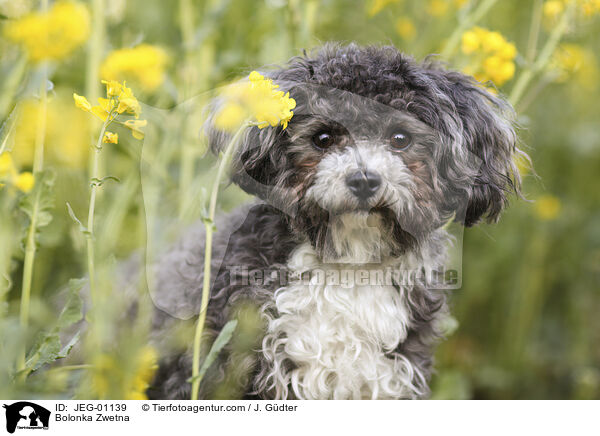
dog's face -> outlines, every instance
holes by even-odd
[[[269,75],[298,102],[288,128],[249,128],[234,162],[233,180],[245,190],[260,197],[283,210],[295,230],[306,235],[320,252],[334,259],[346,257],[363,260],[361,252],[397,255],[413,247],[452,218],[469,226],[485,216],[494,221],[505,205],[507,191],[518,188],[518,175],[513,162],[516,137],[509,118],[511,112],[507,105],[463,74],[443,70],[432,64],[418,64],[391,48],[360,48],[352,45],[347,47],[326,47],[314,56],[295,59],[286,67]],[[227,140],[224,134],[212,131],[212,147],[220,147]]]

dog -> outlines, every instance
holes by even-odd
[[[514,159],[520,154],[511,105],[465,74],[448,70],[431,58],[419,62],[391,47],[329,44],[291,60],[284,66],[263,72],[297,101],[289,127],[247,127],[232,160],[231,181],[259,200],[218,219],[213,249],[211,296],[207,312],[204,344],[210,344],[229,319],[248,317],[248,304],[258,313],[259,327],[246,334],[246,349],[239,351],[235,339],[222,350],[201,383],[201,398],[227,397],[273,399],[415,399],[428,397],[434,345],[440,340],[448,310],[446,291],[439,289],[439,268],[443,267],[452,240],[445,227],[452,220],[468,227],[483,221],[496,222],[512,194],[520,195],[520,177]],[[154,265],[156,302],[198,314],[203,280],[204,233],[200,225],[188,233]],[[148,394],[151,399],[189,399],[192,358],[191,347],[166,351]],[[164,310],[156,310],[153,322],[153,338],[168,344],[168,332],[178,322]],[[221,153],[231,136],[215,128],[209,116],[206,131],[212,151]],[[385,280],[372,279],[372,272],[402,271]],[[342,283],[341,276],[353,278]]]

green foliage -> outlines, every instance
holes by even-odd
[[[208,146],[199,133],[210,91],[265,65],[279,64],[326,41],[356,42],[362,44],[392,44],[418,59],[443,51],[447,40],[458,44],[444,60],[450,68],[463,69],[482,59],[461,51],[459,30],[468,26],[483,3],[492,9],[472,23],[499,33],[517,48],[515,75],[497,89],[501,95],[521,94],[517,108],[522,148],[531,156],[536,173],[524,174],[524,194],[532,203],[514,198],[498,225],[466,229],[462,243],[462,288],[451,295],[453,319],[443,326],[448,336],[436,353],[436,374],[432,382],[433,398],[600,398],[600,190],[600,137],[599,16],[577,12],[562,36],[557,34],[557,22],[535,14],[535,2],[477,0],[436,2],[448,6],[444,11],[430,9],[430,2],[393,1],[374,13],[373,2],[330,0],[281,1],[205,0],[191,1],[131,0],[112,4],[94,18],[106,30],[98,46],[89,43],[48,64],[28,62],[23,47],[0,35],[0,152],[11,150],[20,171],[31,171],[41,85],[49,82],[44,171],[36,176],[36,187],[26,195],[8,186],[0,190],[0,396],[6,398],[48,394],[72,397],[85,385],[85,397],[100,397],[102,392],[122,392],[122,386],[102,386],[112,380],[148,380],[152,371],[142,371],[138,351],[146,348],[152,308],[145,275],[122,284],[111,262],[155,255],[193,221],[203,222],[218,232],[205,209],[215,174],[215,158],[205,154]],[[133,47],[142,43],[162,48],[169,56],[160,84],[152,90],[141,83],[149,68],[125,79],[143,105],[142,118],[149,120],[143,143],[118,126],[119,144],[103,144],[99,176],[92,180],[86,165],[99,125],[85,125],[75,113],[71,93],[84,93],[90,98],[100,90],[99,78],[87,66],[101,63],[112,50]],[[73,278],[85,275],[87,228],[79,218],[88,210],[90,182],[98,189],[95,241],[100,301],[94,305],[91,333],[79,336],[74,326],[81,318],[80,281],[70,281],[68,297],[59,305],[59,291]],[[18,245],[35,212],[37,251],[34,264],[29,328],[23,329],[18,318],[23,286],[23,257]],[[201,369],[203,375],[226,343],[254,350],[257,333],[241,321],[239,326],[230,323],[213,344]],[[229,185],[219,194],[218,209],[226,211],[250,200],[248,195]],[[2,28],[33,3],[14,0],[0,4]],[[14,383],[15,357],[24,343],[28,351],[25,370],[31,374],[23,383]],[[553,35],[571,46],[560,63],[544,49]],[[173,335],[173,343],[189,346],[193,333],[187,330]],[[66,382],[52,385],[50,374],[62,374]],[[229,394],[241,374],[232,371]],[[59,362],[81,370],[60,372]]]
[[[86,281],[81,279],[74,279],[69,282],[68,292],[65,305],[61,311],[54,327],[48,331],[39,333],[37,338],[27,357],[25,368],[25,372],[35,371],[45,365],[66,357],[77,342],[80,336],[79,332],[74,333],[69,341],[63,346],[61,343],[60,334],[82,319],[82,300],[80,296],[80,292]]]
[[[202,380],[207,371],[217,358],[220,352],[231,339],[238,323],[237,319],[227,322],[213,343],[200,368],[199,373],[195,377],[191,377],[188,381],[190,383],[197,379]]]
[[[38,236],[41,230],[52,222],[53,217],[52,212],[55,203],[53,189],[56,178],[56,172],[50,168],[37,175],[34,189],[27,194],[21,197],[19,204],[20,210],[25,213],[28,219],[23,221],[23,247],[25,247],[25,241],[33,218],[35,215],[35,227],[34,231],[36,241],[38,241]]]

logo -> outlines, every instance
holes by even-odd
[[[8,405],[2,405],[6,410],[6,428],[9,433],[14,433],[16,429],[41,429],[48,430],[49,422],[51,412],[45,408],[34,403],[25,401],[21,401]]]

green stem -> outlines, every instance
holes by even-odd
[[[92,158],[91,167],[91,178],[90,197],[88,213],[87,228],[87,258],[90,289],[92,304],[97,303],[97,296],[95,280],[95,255],[94,226],[95,207],[98,185],[95,180],[99,179],[99,158],[102,147],[102,141],[107,127],[111,120],[110,115],[102,126]]]
[[[37,248],[36,245],[36,232],[41,196],[41,189],[37,188],[34,193],[34,200],[31,217],[26,239],[22,283],[22,289],[20,305],[20,325],[23,332],[27,332],[29,317],[30,301],[33,276],[33,270]],[[43,170],[44,154],[44,144],[46,131],[47,111],[47,64],[42,64],[41,66],[40,103],[35,141],[35,145],[33,163],[33,173],[39,181]],[[25,370],[26,354],[26,345],[24,340],[17,356],[17,372]],[[44,1],[42,8],[47,9],[47,1]],[[26,372],[22,372],[23,379],[27,376]]]
[[[561,39],[567,30],[568,26],[574,6],[571,2],[562,16],[558,24],[553,30],[541,51],[536,61],[531,66],[526,68],[519,77],[513,88],[509,98],[510,103],[515,107],[522,97],[527,87],[533,78],[546,67]]]
[[[182,95],[185,100],[190,96],[194,86],[194,76],[190,73],[193,63],[194,37],[194,11],[190,0],[179,0],[179,22],[183,48],[184,50],[184,72],[182,90]],[[184,137],[180,158],[179,189],[180,193],[179,208],[179,216],[182,217],[187,206],[188,200],[187,192],[193,177],[194,167],[194,159],[192,147]],[[185,135],[186,131],[188,114],[187,110],[181,120],[181,132]]]
[[[516,113],[524,113],[530,105],[536,98],[544,88],[550,84],[553,80],[552,76],[546,76],[539,80],[538,80],[534,86],[523,96],[515,107]]]
[[[46,372],[50,373],[68,371],[78,370],[83,369],[89,369],[93,368],[93,365],[85,364],[82,364],[78,365],[68,365],[51,368]]]
[[[103,53],[104,39],[104,0],[91,0],[92,23],[90,38],[88,44],[88,53],[86,61],[85,94],[90,101],[96,102],[101,95],[100,88],[100,81],[99,72]],[[91,174],[96,164],[99,173],[104,173],[103,164],[103,159],[91,154],[88,161],[88,170]],[[94,131],[98,121],[94,119],[90,123]],[[94,140],[92,134],[90,134],[90,141]]]
[[[0,227],[0,247],[4,247],[0,252],[0,322],[5,318],[7,311],[6,297],[12,286],[10,269],[13,253],[13,243],[11,242],[14,230],[14,222],[11,215],[8,211],[12,211],[12,205],[9,201],[6,196],[0,195],[0,216],[2,224]]]
[[[206,235],[205,242],[205,252],[201,306],[195,332],[193,347],[192,386],[191,400],[198,399],[198,395],[201,378],[198,376],[200,367],[200,355],[202,335],[206,318],[206,313],[208,305],[210,293],[210,288],[212,248],[212,240],[214,228],[214,221],[219,188],[223,176],[235,149],[235,147],[248,124],[244,123],[232,138],[228,144],[220,161],[215,179],[212,188],[209,206],[208,215],[205,220]]]
[[[192,93],[202,92],[196,107],[205,108],[206,90],[210,89],[212,71],[215,64],[216,49],[215,45],[216,29],[214,13],[220,6],[219,0],[208,0],[204,3],[201,22],[198,27],[209,29],[198,48],[194,34],[195,24],[193,19],[194,11],[190,0],[180,0],[180,19],[181,31],[185,52],[185,74],[183,84],[182,97],[187,98],[191,97]],[[183,138],[180,156],[179,191],[179,218],[184,218],[192,200],[190,190],[194,175],[198,152],[192,141],[186,135],[189,130],[188,125],[191,117],[197,115],[186,106],[182,122],[181,130]]]
[[[526,55],[526,59],[529,65],[534,61],[536,53],[540,30],[541,26],[543,1],[541,0],[535,0],[532,13],[532,18],[531,22]]]
[[[303,15],[301,18],[300,41],[300,47],[309,47],[310,45],[311,39],[314,33],[314,28],[319,5],[318,0],[308,0],[303,3]]]
[[[92,31],[90,37],[86,68],[86,80],[85,95],[92,101],[96,101],[100,94],[100,87],[99,72],[101,60],[104,37],[104,0],[92,0]]]
[[[444,48],[441,53],[441,57],[447,59],[454,53],[461,39],[463,33],[468,29],[474,25],[493,7],[497,0],[483,0],[474,11],[466,16],[459,24],[449,38]]]

